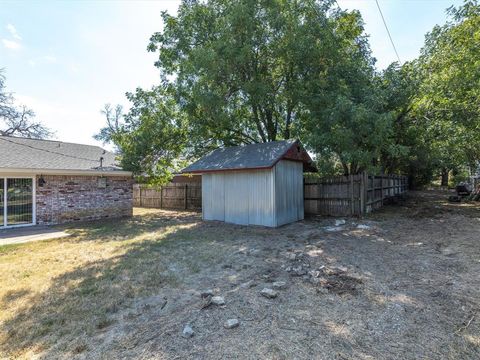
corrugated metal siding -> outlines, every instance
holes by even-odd
[[[249,225],[249,176],[253,176],[253,173],[236,171],[234,172],[228,172],[224,174],[225,184],[225,221],[232,223],[245,225]]]
[[[303,219],[304,215],[303,192],[303,164],[299,162],[281,160],[273,169],[206,173],[202,175],[202,193],[203,219],[208,220],[219,220],[237,224],[250,225],[278,226]]]
[[[275,198],[276,220],[276,224],[277,226],[304,219],[303,180],[303,164],[300,162],[281,160],[275,167]]]
[[[266,170],[257,170],[208,173],[202,175],[202,194],[203,218],[206,220],[219,220],[237,224],[248,225],[254,225],[275,226],[274,195],[274,182],[273,169]]]
[[[225,221],[225,190],[224,174],[217,173],[202,174],[202,212],[204,220],[214,220]]]
[[[273,227],[276,223],[275,219],[274,196],[274,174],[273,169],[268,169],[270,170],[254,171],[249,177],[249,224],[269,226]]]

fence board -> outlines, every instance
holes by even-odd
[[[147,187],[138,184],[134,186],[133,197],[134,206],[141,207],[171,209],[196,210],[200,210],[202,201],[201,198],[201,185],[197,183],[171,183],[167,185],[153,188]]]
[[[386,200],[405,193],[408,188],[408,178],[404,176],[392,175],[370,175],[364,173],[350,176],[338,176],[318,179],[304,178],[304,209],[306,214],[316,214],[330,216],[360,216],[381,208]],[[134,188],[134,206],[155,208],[191,210],[201,210],[202,200],[202,195],[201,183],[172,183],[160,188],[148,188],[137,184]]]
[[[407,191],[408,187],[408,180],[406,176],[390,175],[380,175],[376,176],[363,173],[349,176],[341,176],[317,179],[313,178],[306,178],[304,183],[305,205],[305,213],[310,214],[314,214],[336,216],[359,216],[373,211],[382,207],[386,199],[401,195]]]

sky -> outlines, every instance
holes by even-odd
[[[26,105],[35,111],[37,119],[55,132],[54,138],[64,141],[96,145],[103,145],[92,138],[106,122],[100,111],[106,103],[122,104],[126,111],[129,106],[124,94],[138,87],[149,88],[159,82],[159,72],[153,65],[157,55],[146,51],[149,38],[153,33],[162,30],[161,11],[167,11],[174,16],[179,4],[177,0],[143,1],[10,1],[0,0],[0,65],[6,77],[7,90],[13,93],[19,105]],[[378,0],[402,63],[416,58],[423,44],[424,36],[435,24],[443,24],[447,20],[445,9],[452,5],[461,5],[463,0]],[[377,68],[381,70],[397,59],[374,0],[337,0],[338,5],[345,10],[357,9],[361,12],[374,56],[377,60]]]

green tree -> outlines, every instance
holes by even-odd
[[[392,151],[389,146],[391,115],[383,112],[381,97],[374,70],[374,61],[371,55],[359,12],[347,12],[331,9],[332,1],[319,2],[314,0],[300,1],[243,0],[234,2],[223,0],[212,0],[207,2],[183,1],[176,17],[163,12],[164,31],[152,36],[149,50],[158,52],[159,56],[156,66],[160,69],[163,80],[173,86],[178,104],[187,115],[192,150],[198,154],[215,147],[271,141],[300,136],[309,148],[317,153],[321,159],[339,159],[344,173],[355,173],[376,165],[381,151]]]
[[[422,81],[415,103],[415,111],[418,117],[424,121],[423,125],[427,132],[426,140],[431,143],[432,152],[436,155],[437,166],[442,176],[442,185],[448,185],[448,173],[465,165],[476,167],[480,159],[480,105],[480,50],[478,46],[480,39],[480,7],[477,1],[466,1],[464,5],[458,8],[453,7],[448,10],[451,20],[442,26],[436,26],[426,37],[425,45],[419,60],[419,71],[421,71]]]
[[[149,51],[158,51],[159,58],[156,64],[165,80],[173,76],[177,101],[188,115],[192,133],[196,134],[197,148],[209,148],[224,145],[232,145],[271,141],[291,137],[294,126],[306,116],[306,110],[302,103],[306,93],[305,79],[309,73],[304,64],[314,61],[323,64],[325,72],[333,61],[327,56],[334,49],[335,41],[332,31],[333,27],[327,14],[331,1],[320,3],[313,1],[267,1],[245,0],[233,2],[225,0],[212,0],[207,2],[183,1],[176,17],[163,13],[164,31],[152,36]]]
[[[120,157],[123,168],[133,172],[139,180],[150,183],[166,183],[171,177],[173,172],[177,171],[185,163],[181,159],[184,153],[187,142],[186,124],[184,114],[179,111],[177,103],[165,87],[159,86],[147,91],[139,88],[133,93],[127,93],[127,98],[132,104],[131,108],[127,114],[122,115],[122,108],[118,105],[114,110],[108,103],[101,112],[106,116],[107,126],[101,129],[95,138],[105,142],[112,142],[116,147]]]
[[[384,152],[397,157],[401,149],[394,146],[392,141],[394,114],[386,108],[386,100],[382,89],[379,75],[375,72],[374,62],[364,30],[362,18],[358,12],[337,12],[332,19],[335,48],[325,54],[324,58],[332,63],[327,69],[323,69],[321,64],[312,61],[309,66],[310,74],[306,80],[308,89],[305,99],[305,106],[309,114],[301,130],[306,143],[313,149],[321,160],[335,161],[343,174],[353,174],[366,170],[381,171],[380,157]]]

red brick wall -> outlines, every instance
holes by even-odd
[[[99,176],[42,176],[45,182],[43,186],[39,186],[38,180],[40,176],[37,176],[36,199],[36,212],[37,224],[58,224],[76,221],[96,220],[106,218],[128,217],[132,215],[132,192],[133,180],[128,177],[119,177],[107,176],[105,189],[99,184]]]

